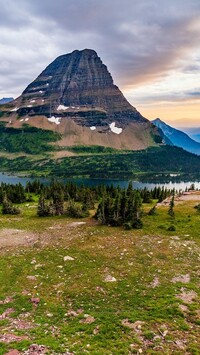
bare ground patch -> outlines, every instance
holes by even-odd
[[[189,291],[188,291],[183,288],[181,288],[181,293],[175,296],[177,297],[177,298],[182,300],[185,303],[189,304],[193,302],[197,297],[197,293],[194,291],[193,290]]]
[[[189,283],[190,281],[190,275],[188,274],[184,275],[179,275],[172,278],[172,283],[178,283],[176,282],[185,283]]]
[[[190,191],[188,192],[184,192],[184,193],[180,195],[176,195],[174,200],[176,204],[177,204],[189,201],[200,201],[200,192],[196,191]],[[159,203],[157,203],[157,206],[169,206],[171,200],[171,196],[169,197],[166,198],[166,199]]]
[[[8,247],[12,247],[16,246],[25,245],[29,246],[33,244],[34,242],[38,240],[38,235],[24,230],[14,229],[5,228],[1,230],[0,231],[0,248]]]
[[[78,155],[70,151],[64,150],[60,150],[62,151],[56,151],[54,154],[54,158],[57,159],[58,159],[62,158],[67,157],[75,156]]]
[[[20,336],[13,334],[11,334],[7,333],[9,334],[4,334],[0,335],[0,342],[7,343],[17,342],[21,342],[23,340],[27,340],[28,338],[27,336],[23,335],[24,336]]]

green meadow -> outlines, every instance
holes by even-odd
[[[33,344],[43,345],[48,354],[90,354],[94,355],[129,354],[199,354],[200,344],[200,311],[199,307],[200,297],[199,285],[200,235],[200,213],[193,207],[199,202],[195,201],[175,202],[175,217],[169,217],[167,206],[159,205],[155,215],[146,214],[155,203],[143,205],[143,229],[127,231],[120,227],[101,226],[93,217],[95,211],[90,211],[90,217],[82,219],[71,219],[64,216],[44,217],[37,217],[37,199],[35,195],[32,202],[20,204],[21,215],[0,215],[0,355],[6,354],[10,349],[16,349],[22,354]]]

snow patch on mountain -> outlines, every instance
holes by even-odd
[[[58,117],[52,116],[48,118],[48,121],[52,123],[54,123],[58,125],[62,122],[59,121],[61,121],[61,117]]]
[[[109,124],[109,126],[112,132],[118,134],[122,133],[122,128],[119,128],[115,126],[115,122],[111,122],[113,123]]]
[[[57,109],[57,111],[62,110],[66,110],[70,107],[63,105],[59,105]]]

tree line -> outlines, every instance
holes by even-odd
[[[134,190],[131,182],[127,188],[116,187],[112,185],[108,186],[104,185],[92,186],[78,185],[72,182],[65,183],[54,180],[48,185],[43,184],[38,179],[27,183],[25,187],[21,184],[9,184],[1,183],[0,188],[0,202],[2,205],[2,214],[20,214],[19,204],[36,200],[38,201],[37,214],[39,217],[58,216],[66,216],[76,218],[88,217],[92,209],[94,217],[102,224],[114,226],[123,226],[127,229],[136,228],[141,228],[143,224],[142,221],[142,203],[151,203],[153,199],[160,202],[174,193],[174,191],[159,187],[149,190],[145,188],[141,190]],[[150,215],[155,213],[155,206],[149,212]]]

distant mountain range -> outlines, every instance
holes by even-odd
[[[15,99],[11,97],[8,98],[4,98],[0,99],[0,105],[2,105],[13,101]]]
[[[182,127],[179,129],[189,135],[192,139],[200,143],[200,127],[194,127],[190,128],[186,127]]]
[[[200,155],[200,143],[196,141],[191,138],[185,133],[170,126],[158,118],[152,121],[152,123],[160,129],[162,130],[164,136],[163,137],[164,142],[167,144],[176,145],[174,146],[180,147],[187,151],[195,154]]]
[[[194,136],[193,134],[191,138],[200,143],[200,134],[195,134]]]

